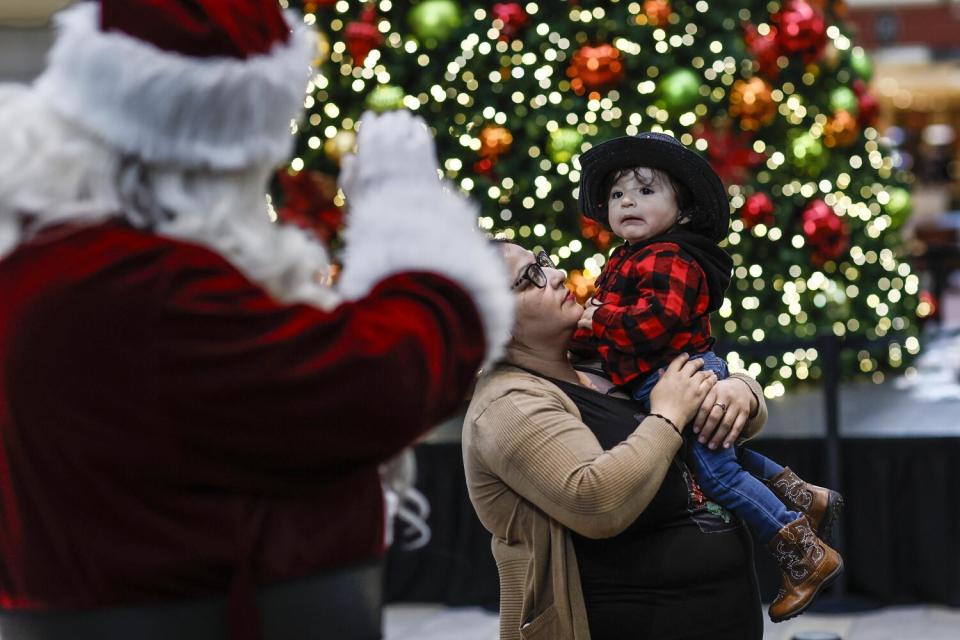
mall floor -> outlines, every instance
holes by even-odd
[[[858,614],[818,614],[808,613],[789,621],[775,625],[767,621],[765,625],[764,640],[798,640],[802,638],[828,640],[837,636],[843,640],[957,640],[960,636],[960,610],[934,606],[912,606],[908,607],[891,607]],[[498,620],[496,614],[479,608],[450,608],[439,605],[388,605],[385,617],[385,640],[498,640]]]

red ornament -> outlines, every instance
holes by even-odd
[[[865,91],[858,96],[858,124],[862,127],[868,127],[876,124],[879,114],[880,107],[878,101],[871,93]]]
[[[383,37],[376,25],[376,9],[372,6],[368,6],[361,13],[359,20],[349,23],[345,29],[345,39],[347,50],[353,58],[355,65],[362,65],[367,55],[374,49],[378,48],[383,43]]]
[[[763,224],[769,227],[774,221],[774,205],[772,200],[769,195],[763,192],[758,192],[749,196],[741,209],[740,215],[746,229],[751,229],[759,224]]]
[[[474,163],[473,167],[475,172],[480,175],[490,176],[493,172],[494,162],[488,158],[482,158]]]
[[[709,128],[701,126],[695,133],[697,137],[706,140],[708,144],[707,155],[709,162],[725,185],[736,184],[747,182],[752,168],[765,161],[765,155],[753,151],[751,134],[747,132],[732,133],[731,128],[728,124],[725,128]]]
[[[590,91],[598,91],[616,86],[620,83],[624,75],[624,69],[620,58],[622,53],[610,44],[602,44],[595,47],[587,45],[583,46],[573,53],[570,65],[567,70],[567,75],[571,80],[571,87],[578,96]]]
[[[333,203],[337,190],[336,180],[332,176],[312,171],[303,171],[293,174],[285,170],[279,170],[277,174],[283,197],[283,205],[276,211],[278,218],[281,222],[295,225],[311,232],[327,244],[343,226],[344,218],[343,211]]]
[[[580,220],[581,233],[583,237],[592,241],[599,251],[606,253],[613,241],[614,237],[611,231],[598,222],[581,215]]]
[[[777,38],[777,31],[775,27],[770,27],[766,35],[761,35],[753,24],[747,23],[744,27],[744,40],[748,50],[756,61],[760,73],[770,79],[776,79],[781,71],[777,63],[781,53]]]
[[[500,40],[509,41],[515,39],[522,31],[526,26],[529,20],[529,16],[520,3],[516,2],[510,2],[506,3],[495,3],[492,8],[493,19],[501,21],[503,25],[500,30]]]
[[[844,223],[831,207],[822,200],[817,199],[809,202],[802,213],[802,230],[807,243],[811,248],[811,262],[818,266],[829,260],[835,260],[844,254],[849,247],[849,231]]]
[[[814,62],[822,57],[827,42],[826,29],[826,23],[822,13],[809,4],[806,0],[786,0],[781,10],[770,17],[777,29],[777,41],[782,51],[787,55],[797,54],[802,55],[806,63]]]

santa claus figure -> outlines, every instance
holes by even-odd
[[[31,86],[0,87],[0,638],[112,638],[379,638],[378,565],[384,546],[384,504],[378,467],[455,409],[483,360],[495,358],[510,329],[511,299],[497,254],[477,232],[473,206],[440,185],[433,141],[421,120],[400,112],[362,118],[357,155],[346,163],[341,182],[349,207],[342,272],[335,289],[324,284],[325,250],[301,230],[270,223],[264,197],[269,174],[292,153],[291,121],[301,114],[316,43],[299,19],[281,13],[275,0],[106,0],[78,4],[57,16],[58,34],[44,74]]]

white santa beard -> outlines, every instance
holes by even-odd
[[[151,229],[159,235],[196,243],[212,249],[281,302],[303,302],[326,309],[336,305],[338,298],[333,290],[317,281],[329,268],[329,258],[323,246],[297,228],[273,224],[268,217],[265,198],[266,182],[273,167],[257,166],[236,171],[184,170],[143,166],[139,183],[149,186],[136,192],[139,198],[146,194],[155,207],[172,216],[168,219],[160,218]],[[120,215],[139,227],[144,224],[143,215],[130,204],[133,194],[119,185],[123,162],[118,153],[99,139],[53,112],[34,92],[24,86],[0,85],[0,121],[17,124],[0,128],[0,244],[0,258],[15,249],[18,244],[43,227],[67,221],[95,223]]]

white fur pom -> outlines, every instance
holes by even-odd
[[[390,181],[366,190],[350,203],[349,222],[345,232],[344,268],[339,280],[339,292],[347,299],[356,299],[366,294],[377,283],[388,276],[407,271],[425,271],[439,274],[461,285],[471,296],[482,318],[487,344],[486,365],[502,356],[512,326],[514,300],[508,286],[507,272],[499,253],[477,229],[475,207],[462,197],[443,187],[437,182],[408,181]]]
[[[294,144],[290,121],[302,112],[306,86],[311,73],[310,64],[316,53],[315,33],[288,16],[293,32],[287,44],[277,44],[269,54],[253,56],[246,60],[223,57],[201,59],[166,51],[119,32],[104,32],[99,29],[99,4],[80,3],[56,15],[58,34],[44,72],[34,86],[63,116],[97,134],[118,150],[136,156],[150,164],[233,169],[267,162],[276,164],[288,158]]]

